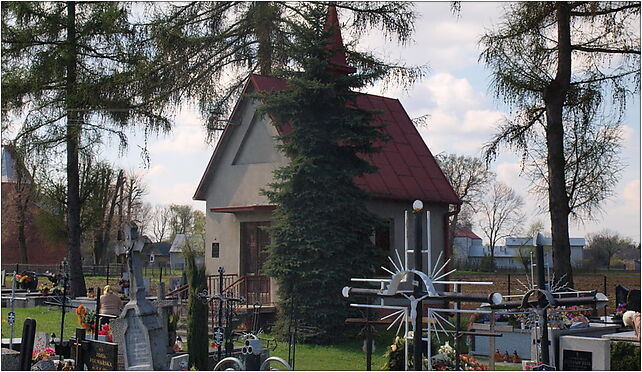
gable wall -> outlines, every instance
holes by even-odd
[[[275,148],[273,139],[268,137],[268,141],[255,141],[259,146],[243,141],[252,123],[264,127],[259,130],[253,130],[250,135],[263,134],[278,135],[266,117],[260,118],[254,114],[258,105],[256,101],[246,100],[242,104],[239,117],[242,125],[233,128],[223,152],[215,165],[215,170],[212,174],[206,194],[206,239],[205,259],[208,274],[216,274],[219,266],[224,266],[226,273],[239,273],[239,257],[238,250],[240,242],[239,222],[269,220],[270,212],[214,213],[209,210],[216,207],[263,205],[268,204],[268,199],[260,194],[260,190],[273,181],[273,171],[287,163],[285,157]],[[212,245],[215,242],[220,244],[220,258],[212,258]],[[248,158],[264,162],[255,164],[238,164],[248,162]],[[270,143],[269,148],[264,145]]]

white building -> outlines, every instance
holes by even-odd
[[[494,253],[496,267],[502,269],[521,269],[525,267],[521,260],[526,260],[527,266],[530,259],[530,251],[533,250],[532,238],[528,237],[507,237],[504,241],[504,245],[496,246]],[[482,244],[482,239],[469,229],[459,229],[455,231],[454,248],[455,255],[460,263],[464,260],[473,265],[479,265],[484,256],[490,256],[490,247]],[[571,264],[575,267],[581,265],[583,258],[583,249],[585,245],[585,238],[570,238],[569,241],[571,248]],[[545,238],[545,248],[544,255],[546,266],[552,267],[552,252],[550,248],[552,242],[552,238]],[[533,260],[535,259],[533,252]]]

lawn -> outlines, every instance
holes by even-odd
[[[31,308],[15,308],[16,318],[16,322],[14,328],[14,337],[21,337],[24,320],[28,318],[32,318],[36,320],[36,332],[45,332],[48,334],[55,333],[58,338],[60,334],[60,327],[61,313],[59,307],[40,306]],[[73,312],[68,312],[65,316],[65,321],[64,338],[68,338],[75,333],[75,329],[78,325],[76,314]],[[7,319],[9,308],[2,308],[1,314],[2,316],[2,326],[1,333],[3,338],[9,338],[10,330]]]
[[[316,345],[298,344],[296,348],[296,354],[295,369],[300,370],[366,370],[366,359],[365,354],[362,350],[363,341],[355,336],[354,339],[341,342],[334,345]],[[28,317],[35,319],[37,323],[36,332],[54,333],[59,337],[60,329],[60,313],[57,307],[40,306],[32,308],[16,308],[16,324],[14,330],[14,337],[21,337],[23,322]],[[372,370],[381,370],[385,362],[384,355],[388,346],[394,337],[394,333],[390,331],[378,330],[375,339],[375,345],[376,349],[372,356]],[[74,312],[67,312],[65,319],[65,338],[72,336],[78,323]],[[278,356],[286,360],[288,359],[288,342],[278,342],[275,350],[270,352],[270,356]],[[8,308],[2,308],[2,338],[9,338],[9,329],[7,321]],[[516,366],[504,365],[497,365],[497,370],[517,370]],[[279,367],[276,363],[273,367]]]

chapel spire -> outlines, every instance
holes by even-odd
[[[332,2],[328,9],[328,13],[324,29],[326,31],[330,31],[329,43],[327,45],[327,49],[331,51],[329,59],[330,67],[333,72],[345,74],[350,74],[356,72],[355,68],[348,65],[346,57],[345,49],[342,38],[336,7]]]

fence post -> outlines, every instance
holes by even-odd
[[[509,274],[511,273],[507,274],[508,287],[508,290],[507,290],[509,297],[511,294],[511,274]]]
[[[608,314],[606,308],[610,306],[609,305],[607,301],[606,306],[604,306],[604,320],[606,323],[606,318]],[[608,296],[606,289],[606,275],[604,275],[604,296]],[[616,308],[618,304],[615,304]]]
[[[109,285],[110,269],[109,263],[107,263],[106,274],[106,285]]]

